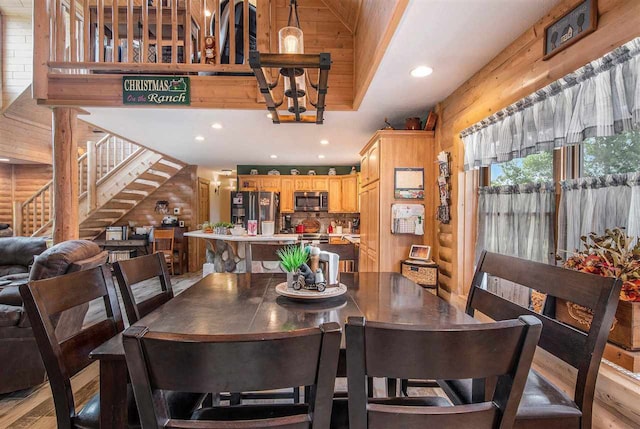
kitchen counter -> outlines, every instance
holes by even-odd
[[[246,235],[239,235],[239,236],[208,233],[203,232],[202,230],[197,230],[199,231],[188,232],[183,235],[198,238],[202,238],[212,240],[218,240],[238,242],[297,242],[298,240],[298,234],[275,234],[270,236],[258,235],[254,236]]]

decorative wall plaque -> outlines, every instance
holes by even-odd
[[[190,105],[190,81],[189,77],[172,77],[150,76],[123,76],[123,104],[146,105]]]
[[[597,19],[598,13],[597,0],[583,0],[574,8],[570,10],[547,26],[544,33],[544,55],[543,60],[547,60],[559,52],[568,47],[587,35],[595,31],[597,27]]]

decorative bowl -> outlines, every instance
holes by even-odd
[[[236,236],[240,236],[246,234],[246,230],[242,227],[235,227],[230,229],[231,235]]]

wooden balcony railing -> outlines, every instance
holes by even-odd
[[[269,8],[268,2],[253,0],[34,0],[34,88],[37,98],[39,90],[46,89],[46,80],[49,73],[72,74],[139,72],[174,73],[219,72],[251,72],[248,63],[249,50],[256,49],[257,19],[258,8]],[[214,34],[216,58],[213,63],[207,60],[205,38]]]
[[[132,158],[144,148],[117,136],[108,134],[97,142],[87,142],[87,152],[78,158],[79,186],[79,199],[88,205],[87,213],[91,213],[97,206],[97,187],[109,177],[114,174]],[[52,225],[53,203],[53,181],[50,181],[26,201],[14,203],[14,213],[16,217],[13,223],[16,228],[16,235],[35,236],[42,234]]]

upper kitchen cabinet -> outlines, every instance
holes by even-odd
[[[380,144],[379,140],[375,140],[364,148],[360,153],[361,157],[361,178],[362,186],[365,186],[379,179],[380,175]]]
[[[341,211],[345,213],[355,213],[359,212],[358,201],[359,201],[358,194],[358,175],[352,174],[354,175],[341,176]]]
[[[338,213],[342,212],[342,180],[339,175],[328,179],[329,193],[329,213]]]
[[[294,181],[293,177],[282,177],[280,183],[280,211],[283,213],[292,213],[294,210],[294,201],[293,197],[294,189]]]
[[[329,191],[329,178],[325,176],[319,176],[313,177],[312,175],[312,190],[315,191]]]
[[[306,177],[297,176],[294,181],[294,191],[310,191],[314,190],[313,187],[313,183],[311,177],[308,176]]]
[[[280,176],[268,175],[260,178],[259,187],[261,191],[274,192],[280,192],[281,182]]]

